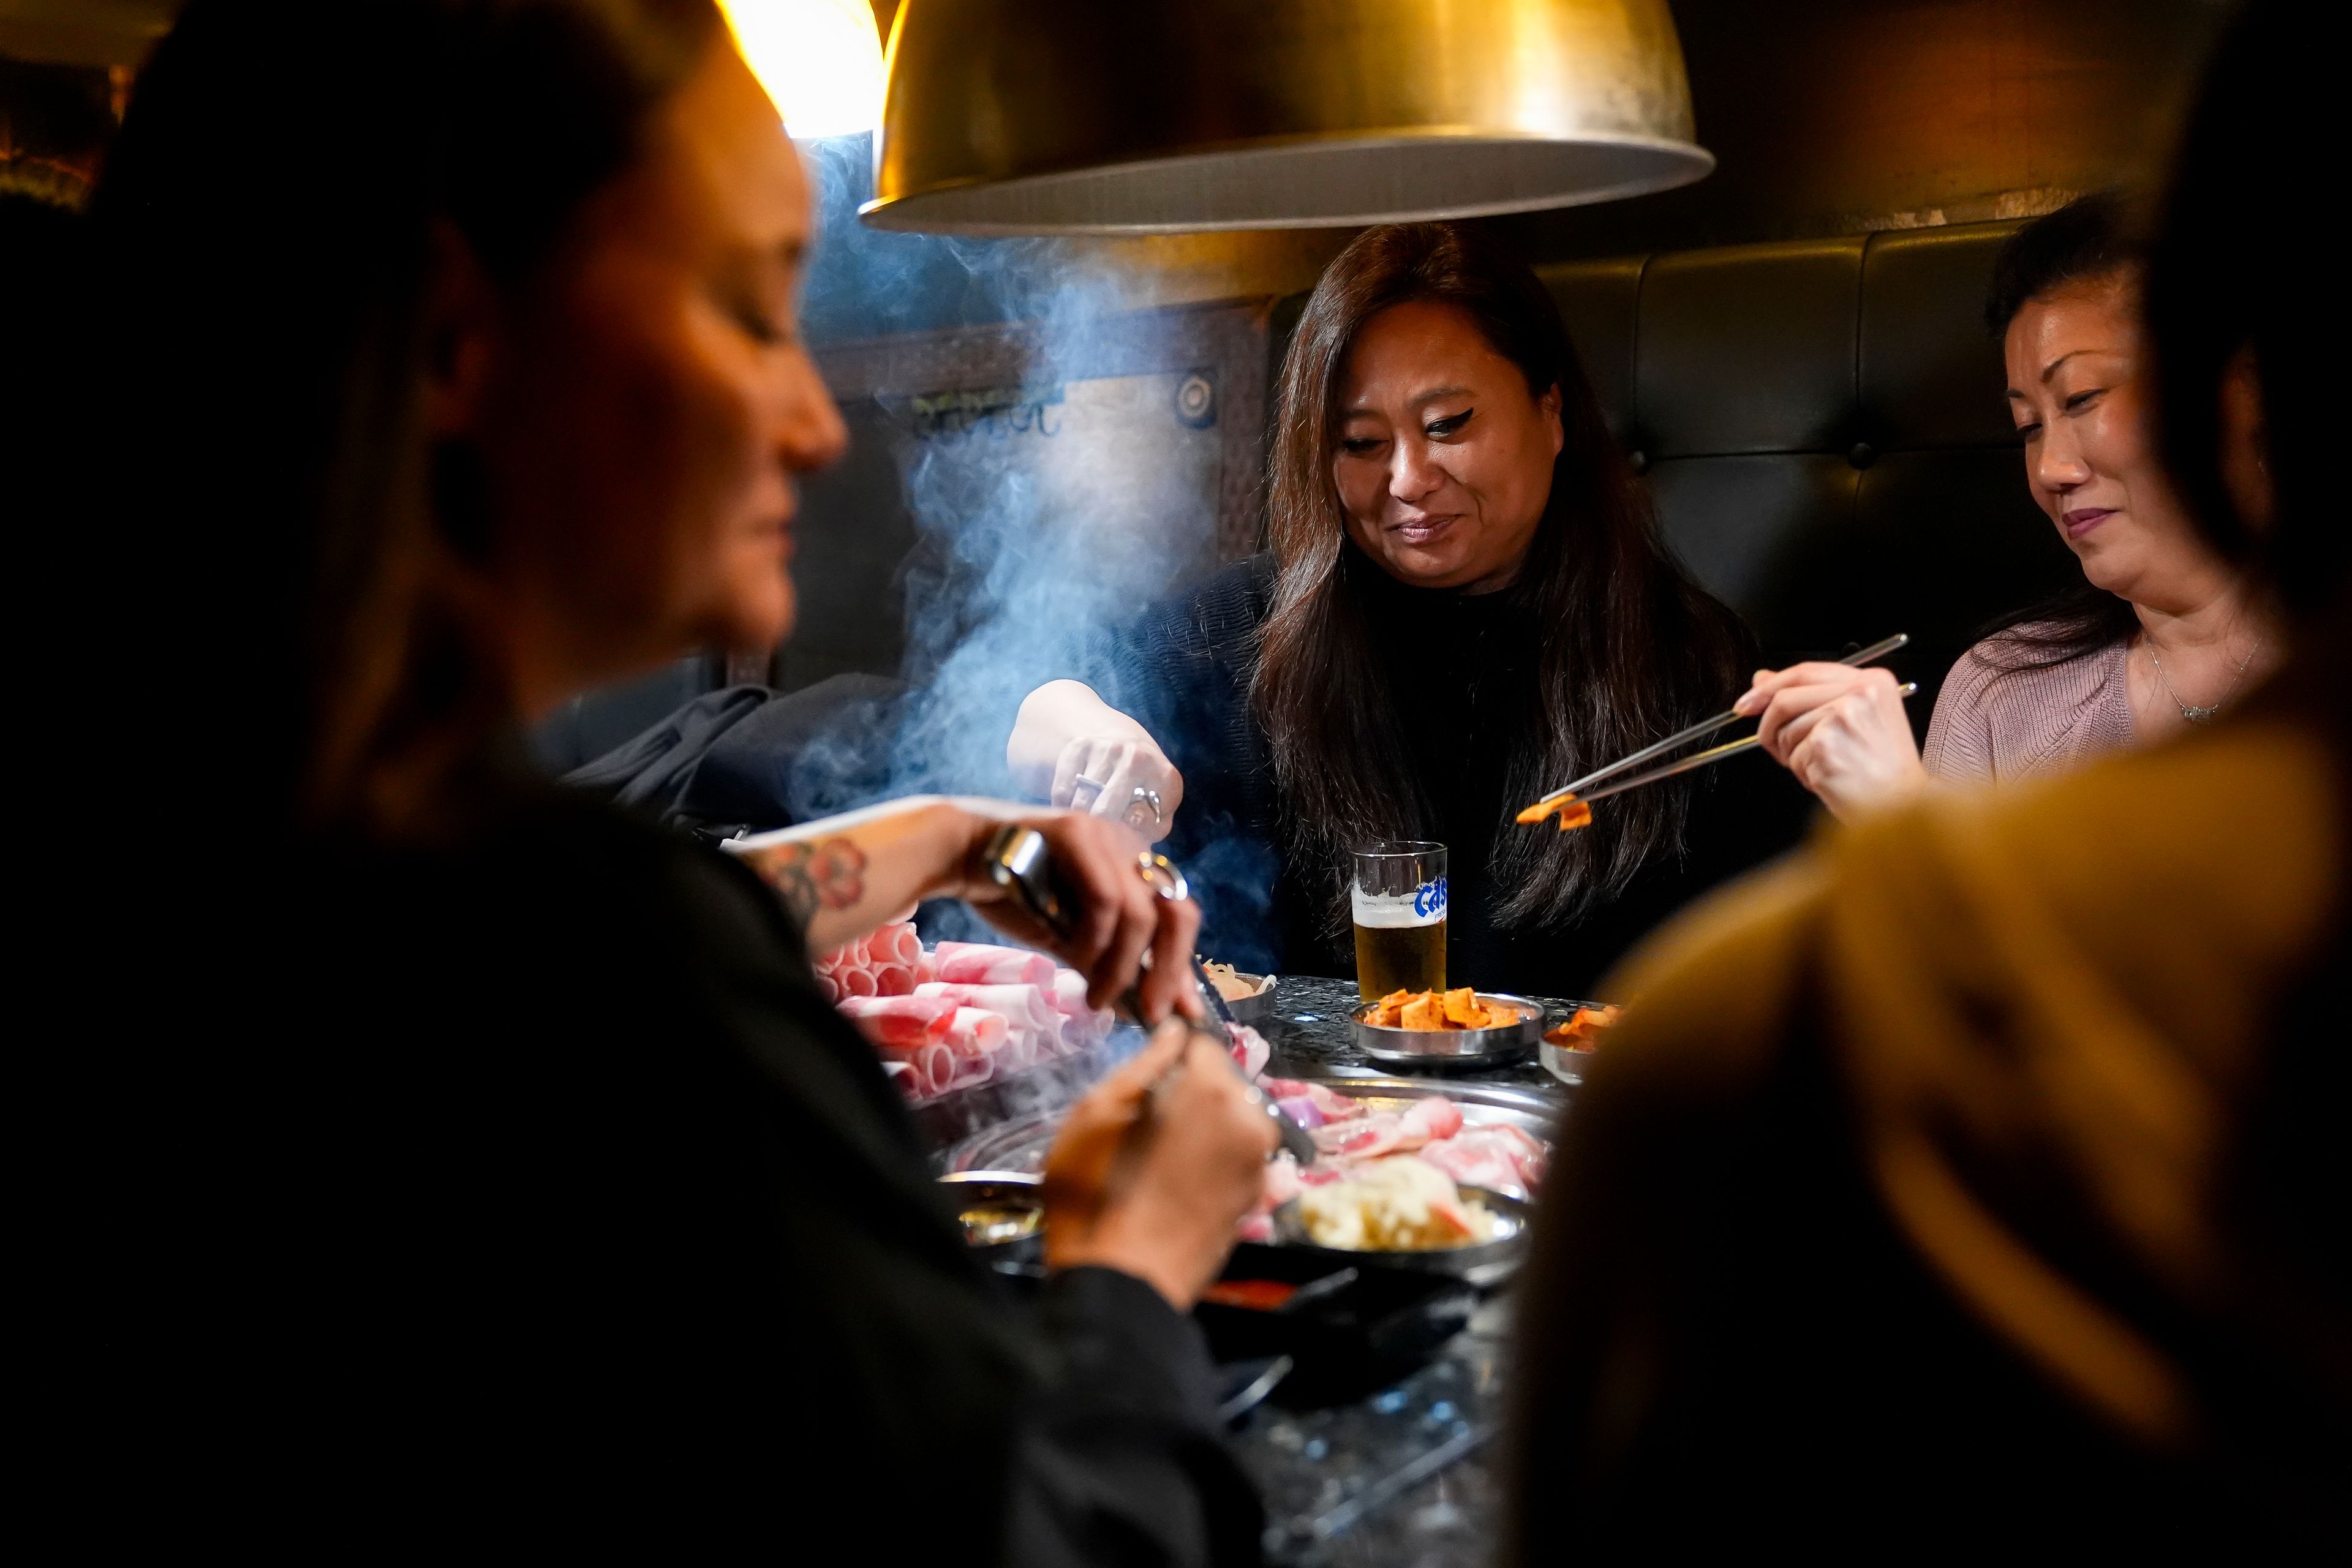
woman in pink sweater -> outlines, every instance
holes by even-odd
[[[2151,399],[2139,311],[2140,266],[2116,199],[2095,195],[2036,221],[2010,238],[1996,265],[1987,321],[2003,334],[2010,407],[2022,437],[2028,486],[2084,568],[2084,583],[2059,601],[2027,613],[1964,654],[1941,689],[1923,756],[1915,744],[1895,679],[1885,671],[1812,662],[1760,673],[1738,706],[1761,717],[1762,744],[1841,818],[1907,796],[1930,779],[1999,784],[2066,768],[2090,756],[2162,740],[2211,719],[2260,680],[2282,658],[2274,615],[2250,583],[2201,540],[2160,468],[2146,417]]]

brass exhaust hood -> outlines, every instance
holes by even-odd
[[[1117,234],[1355,225],[1404,218],[1480,216],[1599,201],[1681,185],[1711,171],[1715,160],[1696,143],[1682,52],[1664,0],[902,0],[891,32],[884,117],[876,142],[876,198],[860,211],[873,227],[962,234]]]

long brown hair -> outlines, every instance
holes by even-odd
[[[1267,520],[1278,575],[1253,679],[1252,702],[1268,734],[1293,866],[1318,869],[1337,926],[1346,850],[1370,838],[1434,834],[1359,591],[1349,586],[1344,522],[1330,468],[1338,437],[1337,392],[1357,333],[1378,312],[1410,300],[1441,300],[1465,312],[1495,350],[1520,368],[1532,397],[1559,387],[1564,436],[1542,521],[1508,596],[1532,615],[1538,639],[1533,700],[1512,741],[1506,767],[1510,800],[1526,801],[1725,704],[1743,676],[1744,635],[1733,614],[1694,584],[1663,548],[1644,491],[1608,435],[1588,381],[1550,296],[1530,269],[1478,228],[1444,223],[1381,226],[1361,235],[1328,266],[1307,304],[1283,363],[1270,467]],[[1692,789],[1678,783],[1626,795],[1588,830],[1504,835],[1491,863],[1500,923],[1563,922],[1623,890],[1647,859],[1679,852]]]
[[[280,0],[194,0],[142,74],[89,218],[121,392],[107,437],[112,518],[103,535],[157,645],[172,650],[163,721],[186,726],[227,809],[264,830],[331,824],[376,830],[420,807],[515,714],[480,641],[469,590],[493,544],[477,464],[457,447],[429,450],[420,410],[429,353],[422,329],[433,247],[454,233],[504,288],[529,289],[583,201],[634,158],[651,111],[689,77],[722,24],[712,0],[352,0],[324,7]]]

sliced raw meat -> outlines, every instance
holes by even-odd
[[[959,1010],[953,1002],[941,998],[853,996],[844,998],[838,1006],[883,1050],[900,1053],[912,1052],[929,1045],[944,1044]]]
[[[913,969],[908,965],[892,963],[876,965],[872,972],[878,995],[888,996],[913,994],[917,984]]]
[[[1263,1206],[1269,1211],[1296,1196],[1302,1188],[1301,1173],[1294,1157],[1286,1151],[1282,1151],[1265,1163],[1264,1173]]]
[[[920,961],[924,951],[915,927],[910,922],[885,925],[866,940],[868,950],[878,963],[893,963],[911,967]]]
[[[1067,1020],[1062,1036],[1067,1051],[1080,1051],[1106,1037],[1115,1020],[1109,1011],[1088,1008],[1086,999],[1087,983],[1084,976],[1068,968],[1057,968],[1047,990],[1050,1002]]]
[[[1306,1098],[1313,1102],[1325,1122],[1352,1120],[1364,1115],[1362,1103],[1353,1098],[1339,1094],[1318,1083],[1269,1078],[1261,1085],[1268,1093],[1279,1098]]]
[[[963,1006],[982,1008],[999,1015],[1011,1025],[1034,1031],[1046,1031],[1058,1035],[1062,1018],[1041,987],[1032,984],[960,984],[935,981],[919,984],[914,991],[917,995],[946,997]]]
[[[821,971],[816,975],[819,990],[828,1003],[836,1003],[841,999],[842,993],[838,983],[830,973]]]
[[[1270,1058],[1270,1046],[1255,1029],[1246,1025],[1236,1025],[1234,1031],[1236,1037],[1229,1051],[1245,1077],[1253,1080],[1257,1079]]]
[[[975,1007],[959,1006],[954,1010],[947,1035],[947,1042],[959,1057],[992,1055],[1003,1049],[1006,1042],[1008,1026],[1005,1019],[997,1014]]]
[[[979,984],[1025,984],[1045,986],[1054,984],[1055,964],[1044,954],[999,945],[941,942],[933,952],[939,980],[949,983]]]
[[[1427,1144],[1418,1152],[1418,1157],[1444,1171],[1458,1183],[1485,1187],[1523,1197],[1531,1196],[1540,1183],[1546,1156],[1540,1143],[1517,1127],[1505,1122],[1485,1127],[1467,1129],[1451,1139]]]
[[[1416,1148],[1423,1143],[1450,1138],[1462,1130],[1464,1122],[1462,1111],[1453,1101],[1439,1095],[1422,1099],[1401,1116],[1400,1148]]]
[[[1309,1134],[1324,1155],[1342,1159],[1370,1159],[1391,1153],[1399,1147],[1401,1118],[1394,1112],[1374,1112],[1367,1116],[1318,1128]]]
[[[845,998],[872,998],[879,994],[878,983],[872,970],[862,966],[845,964],[835,969],[834,977]]]

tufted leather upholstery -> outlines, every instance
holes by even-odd
[[[2003,403],[2000,353],[1979,323],[1994,252],[2015,224],[1999,223],[1577,262],[1539,268],[1579,345],[1612,428],[1648,477],[1666,539],[1697,577],[1746,617],[1773,661],[1835,652],[1901,629],[1915,638],[1895,667],[1924,687],[1912,712],[1922,732],[1942,677],[1984,621],[2064,587],[2078,568],[2027,493],[2021,458]]]

